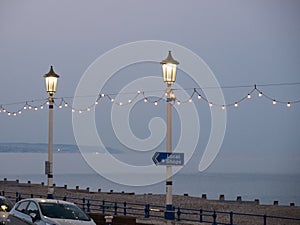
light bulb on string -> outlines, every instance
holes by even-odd
[[[173,100],[177,99],[176,98],[175,94],[173,92],[171,93],[170,94],[170,98]]]
[[[25,110],[29,109],[28,108],[28,105],[27,100],[23,108]]]
[[[273,105],[277,105],[282,104],[289,108],[295,103],[300,103],[300,101],[287,102],[278,100],[276,94],[273,99],[264,94],[264,90],[257,89],[255,84],[255,88],[249,91],[247,95],[243,96],[239,101],[233,102],[228,105],[220,105],[216,103],[210,102],[203,96],[195,90],[189,98],[184,101],[184,103],[189,102],[189,103],[194,102],[194,95],[199,100],[204,100],[210,107],[215,106],[220,109],[224,110],[228,107],[238,107],[240,102],[241,102],[245,99],[254,99],[253,95],[256,90],[259,97],[264,97],[269,100],[270,104],[272,102]],[[143,90],[138,90],[134,98],[129,99],[124,102],[117,102],[115,97],[114,99],[109,95],[103,93],[99,94],[93,105],[92,103],[89,108],[80,109],[81,113],[88,111],[91,111],[92,107],[101,103],[99,100],[103,97],[108,97],[108,101],[112,101],[111,102],[121,106],[129,104],[134,102],[137,98],[140,93],[142,96],[140,100],[146,103],[150,103],[156,106],[158,105],[160,100],[165,100],[169,101],[168,96],[172,100],[174,104],[180,105],[182,103],[174,97],[176,95],[168,95],[172,93],[162,89],[162,93],[167,97],[162,96],[159,100],[151,101],[145,94]],[[25,101],[22,103],[16,103],[21,105],[19,109],[15,111],[8,111],[0,104],[0,113],[6,113],[7,115],[16,116],[25,110],[30,110],[39,111],[37,110],[42,109],[47,105],[51,105],[51,99],[45,99],[43,103],[36,105],[35,103],[40,100]],[[62,97],[59,105],[55,104],[56,107],[60,109],[70,107],[72,110],[72,112],[79,112],[79,109],[74,109],[68,105],[68,104]]]
[[[59,105],[59,108],[62,109],[63,107],[63,103],[65,102],[63,98],[62,97]]]

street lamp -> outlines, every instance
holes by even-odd
[[[164,81],[167,85],[167,89],[166,93],[167,97],[167,135],[166,133],[167,139],[167,149],[166,149],[168,153],[172,153],[172,101],[176,100],[175,99],[175,96],[171,88],[171,86],[176,80],[176,69],[179,62],[173,59],[172,55],[170,50],[166,59],[160,62],[162,66],[163,77]],[[175,218],[175,213],[174,208],[172,204],[172,166],[168,165],[166,167],[166,204],[165,219],[170,220],[174,220]]]
[[[48,100],[49,106],[49,122],[48,143],[48,161],[46,161],[45,166],[45,172],[47,176],[48,181],[47,183],[48,189],[47,198],[49,199],[53,199],[54,188],[53,183],[53,110],[54,100],[53,96],[56,91],[57,83],[57,81],[59,77],[60,76],[56,74],[53,69],[53,66],[51,66],[50,71],[46,74],[44,76],[46,83],[46,91],[48,92],[49,96]]]

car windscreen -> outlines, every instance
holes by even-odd
[[[57,202],[57,203],[44,202],[40,202],[39,205],[41,209],[42,214],[47,217],[53,218],[64,219],[78,220],[89,221],[91,220],[80,208],[74,205],[61,203]]]

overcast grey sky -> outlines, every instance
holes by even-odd
[[[300,82],[300,0],[252,0],[240,1],[236,0],[220,1],[215,0],[199,1],[71,1],[30,1],[0,0],[0,55],[1,75],[0,104],[7,104],[29,100],[46,98],[43,75],[48,72],[51,64],[60,76],[56,97],[74,96],[75,89],[83,73],[96,58],[113,48],[125,43],[142,40],[162,40],[176,43],[188,48],[200,56],[213,71],[221,86],[227,86]],[[236,108],[230,108],[227,112],[227,127],[224,141],[219,156],[212,166],[221,170],[253,172],[259,171],[276,172],[299,172],[300,158],[300,104],[296,104],[289,108],[281,104],[273,105],[268,99],[255,97]],[[48,112],[45,110],[25,112],[20,116],[12,118],[0,113],[0,142],[16,142],[47,143]],[[75,144],[70,110],[55,110],[55,127],[54,142]],[[281,86],[260,87],[266,94],[282,101],[300,100],[300,85]],[[209,110],[203,105],[199,105],[198,110],[201,117],[201,131],[199,151],[191,162],[198,162],[209,136]],[[233,102],[246,94],[251,88],[223,89],[226,102]],[[99,116],[99,130],[108,130],[104,135],[106,145],[117,148],[121,147]],[[141,106],[136,106],[135,113],[137,123],[132,127],[138,132],[147,126],[143,116],[145,112]],[[121,79],[119,83],[108,83],[106,90],[114,93],[128,82]],[[178,77],[177,82],[186,88],[194,85],[188,78]],[[109,102],[102,105],[104,111],[98,110],[99,115],[108,115]],[[149,75],[142,67],[136,67],[136,74]],[[147,107],[147,117],[151,118],[151,107]],[[160,72],[153,69],[153,76],[160,76]],[[18,105],[6,106],[13,111]]]

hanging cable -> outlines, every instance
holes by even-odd
[[[181,99],[175,98],[173,103],[179,105],[192,102],[196,95],[198,101],[204,101],[210,107],[218,107],[223,110],[229,107],[233,107],[237,108],[241,102],[254,98],[253,97],[254,92],[257,92],[259,97],[263,97],[268,100],[274,105],[279,104],[284,104],[287,108],[291,108],[295,104],[300,103],[300,100],[295,100],[283,101],[278,97],[272,97],[268,95],[262,90],[264,87],[277,86],[283,86],[300,85],[300,82],[296,82],[292,83],[263,84],[247,85],[226,86],[218,87],[199,87],[179,89],[171,89],[175,92],[180,91],[187,91],[192,90],[192,92],[187,99]],[[94,107],[98,105],[101,100],[108,99],[110,102],[119,106],[125,106],[133,103],[139,100],[143,100],[144,103],[151,103],[156,107],[160,101],[166,101],[165,90],[161,90],[143,91],[139,90],[135,92],[113,93],[112,94],[106,93],[100,93],[96,96],[75,96],[78,98],[95,98],[94,103],[90,104],[84,108],[78,109],[70,107],[70,105],[65,99],[74,99],[75,97],[66,97],[54,98],[54,105],[59,109],[67,108],[71,108],[72,112],[77,112],[82,113],[91,111]],[[227,104],[223,104],[216,102],[211,102],[202,94],[203,90],[210,88],[252,88],[244,96],[238,97],[233,101]],[[41,99],[29,100],[21,102],[8,103],[4,104],[0,104],[0,113],[4,114],[16,116],[20,114],[26,110],[31,110],[38,111],[39,109],[43,109],[45,105],[49,104],[48,99]],[[134,95],[133,98],[128,98],[127,101],[117,102],[116,97],[121,96]],[[155,92],[162,92],[161,97],[152,97],[151,93]],[[18,108],[14,110],[10,110],[10,108],[15,105],[18,105]],[[151,99],[155,99],[152,102]]]

